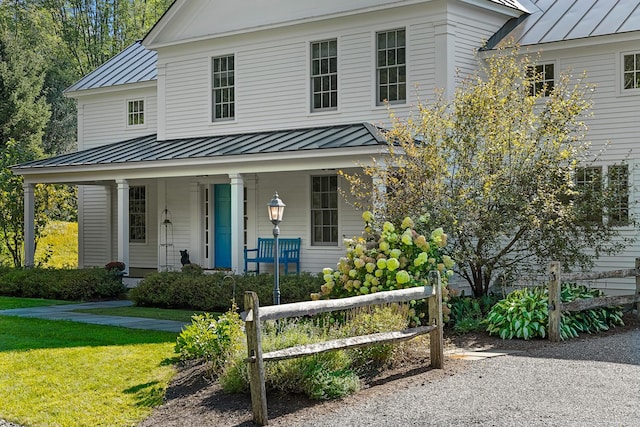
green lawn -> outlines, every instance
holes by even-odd
[[[204,312],[195,312],[191,310],[163,309],[150,307],[137,307],[133,306],[131,307],[101,308],[91,309],[84,309],[74,310],[74,311],[99,315],[139,317],[166,320],[172,320],[186,322],[191,322],[191,317],[195,314],[201,314]],[[214,313],[214,315],[219,315],[219,313]]]
[[[8,309],[37,307],[55,305],[68,304],[72,304],[75,302],[57,300],[53,300],[36,298],[23,298],[0,296],[0,310]]]
[[[165,332],[137,330],[71,322],[0,316],[0,414],[0,418],[30,426],[128,426],[137,424],[149,414],[152,407],[161,403],[168,383],[174,374],[175,354],[173,350],[177,334]],[[1,297],[0,307],[15,306],[20,302],[27,304],[32,302],[14,298],[12,303]]]

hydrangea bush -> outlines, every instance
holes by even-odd
[[[324,283],[321,287],[321,292],[312,294],[311,298],[315,300],[323,298],[338,298],[427,285],[429,272],[436,270],[441,273],[443,287],[447,285],[447,280],[453,273],[454,262],[446,252],[447,236],[441,227],[433,230],[428,238],[416,231],[414,221],[407,216],[398,227],[390,222],[384,222],[382,230],[376,231],[374,227],[374,218],[372,212],[366,211],[362,215],[365,225],[364,237],[345,239],[346,255],[340,259],[336,269],[330,268],[323,269]],[[420,218],[421,223],[426,223],[426,218]]]

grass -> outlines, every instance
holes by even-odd
[[[77,268],[78,264],[78,222],[51,221],[46,226],[43,234],[38,241],[35,257],[36,263],[41,263],[42,267],[53,268]]]
[[[10,297],[0,296],[0,310],[20,308],[26,308],[47,306],[56,305],[68,304],[72,304],[75,302],[67,301],[55,300],[35,298],[24,298]]]
[[[133,425],[147,417],[152,407],[161,403],[167,386],[174,373],[173,365],[175,354],[173,350],[177,334],[157,331],[146,331],[70,322],[0,316],[0,414],[0,418],[30,426],[118,426]]]
[[[204,312],[195,312],[191,310],[164,309],[149,307],[140,307],[133,306],[129,307],[102,308],[88,309],[84,309],[74,310],[74,311],[98,315],[117,316],[139,317],[166,320],[170,320],[186,322],[191,322],[191,317],[195,314],[201,314]],[[211,313],[216,317],[220,315],[220,313]]]

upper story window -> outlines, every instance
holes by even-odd
[[[640,53],[631,54],[623,55],[623,87],[625,90],[630,89],[640,89]]]
[[[128,100],[127,103],[127,126],[137,126],[144,125],[145,123],[144,99]]]
[[[146,242],[146,186],[130,186],[129,191],[129,238],[130,242],[142,243]]]
[[[337,74],[337,40],[333,39],[311,43],[311,111],[333,110],[337,109],[338,101]]]
[[[337,175],[328,175],[326,176],[312,176],[311,203],[311,223],[312,235],[311,237],[312,245],[338,245],[338,202]]]
[[[554,75],[554,63],[550,63],[546,64],[541,64],[533,66],[529,69],[529,77],[531,80],[530,95],[533,96],[542,92],[542,96],[549,96],[554,87],[555,76]]]
[[[234,67],[234,55],[218,57],[212,59],[212,115],[213,121],[222,120],[229,120],[235,118],[235,90]]]
[[[386,102],[393,103],[400,103],[406,101],[406,44],[405,29],[396,29],[377,33],[377,57],[376,61],[377,83],[377,104],[380,105]]]

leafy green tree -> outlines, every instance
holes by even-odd
[[[361,208],[368,208],[373,200],[377,216],[396,221],[406,216],[428,218],[429,227],[443,227],[449,236],[458,274],[469,283],[476,297],[485,294],[498,275],[514,275],[544,270],[551,259],[561,260],[566,268],[589,267],[600,253],[616,253],[625,244],[613,222],[603,216],[594,220],[593,212],[605,213],[615,197],[614,192],[602,186],[591,185],[589,193],[577,187],[574,179],[576,167],[586,163],[588,148],[584,119],[590,114],[589,87],[582,76],[575,77],[563,72],[552,86],[534,93],[539,76],[532,72],[532,60],[515,49],[497,51],[480,63],[479,71],[461,82],[450,101],[441,96],[433,103],[420,102],[412,116],[404,120],[393,117],[394,127],[386,134],[390,154],[383,164],[379,162],[355,175],[344,174]]]

